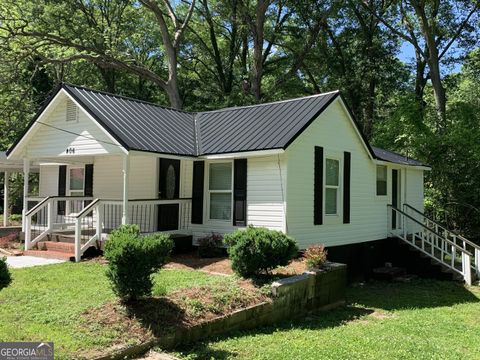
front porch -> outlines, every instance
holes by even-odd
[[[32,255],[47,255],[42,250],[51,250],[54,255],[79,261],[87,249],[93,246],[101,249],[104,241],[110,232],[122,224],[138,224],[142,233],[167,232],[173,234],[191,235],[190,223],[191,211],[191,172],[188,168],[192,161],[154,156],[129,154],[121,156],[71,156],[54,159],[48,158],[24,159],[24,175],[28,177],[28,171],[32,162],[38,163],[40,169],[39,196],[24,198],[23,230],[25,235],[25,250]],[[59,251],[66,254],[54,254]]]
[[[102,243],[107,237],[110,232],[122,224],[130,223],[139,225],[141,233],[147,234],[160,231],[174,234],[191,235],[190,224],[191,199],[179,199],[167,200],[155,199],[127,200],[125,208],[123,199],[111,200],[88,197],[69,197],[51,196],[43,199],[27,212],[25,216],[25,247],[27,251],[35,248],[66,252],[79,261],[87,249],[92,246],[102,248]],[[178,220],[176,224],[171,223],[167,231],[162,225],[161,219],[164,215]],[[59,214],[58,209],[65,209],[65,213]],[[162,214],[166,208],[169,214]],[[36,199],[27,199],[29,203]],[[57,242],[65,245],[51,244]],[[34,251],[34,255],[42,255]]]

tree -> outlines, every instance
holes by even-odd
[[[363,2],[364,6],[372,12],[390,31],[409,43],[414,47],[416,55],[417,73],[417,92],[423,91],[425,79],[421,79],[426,64],[428,67],[428,77],[431,82],[435,97],[435,101],[438,120],[438,128],[446,128],[446,95],[441,72],[441,63],[447,60],[447,55],[455,43],[469,41],[469,35],[474,31],[473,22],[478,21],[480,1],[451,0],[447,1],[403,0],[392,1],[393,11],[386,15],[378,12],[372,4],[373,2]]]
[[[41,58],[44,63],[65,64],[82,60],[95,64],[101,71],[110,89],[114,88],[112,70],[126,71],[151,81],[167,93],[172,107],[179,108],[183,107],[178,82],[178,55],[183,36],[193,12],[195,0],[190,1],[187,9],[183,9],[182,5],[175,6],[168,0],[157,1],[153,0],[140,0],[142,7],[135,6],[128,0],[64,0],[53,3],[46,0],[42,0],[34,3],[21,1],[0,5],[0,27],[9,50],[18,52],[20,58],[32,54]],[[137,27],[142,27],[143,22],[151,23],[153,30],[150,35],[158,42],[148,49],[137,49],[138,43],[134,41]],[[166,71],[160,70],[153,64],[148,62],[152,58],[166,64]],[[149,55],[147,61],[140,61],[140,53]]]

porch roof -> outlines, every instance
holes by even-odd
[[[1,152],[0,150],[0,172],[8,171],[17,172],[22,172],[23,170],[23,161],[13,160],[7,159],[7,155],[6,152]],[[32,164],[34,165],[30,165],[30,171],[33,172],[38,172],[39,169],[38,164]]]

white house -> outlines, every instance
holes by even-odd
[[[262,226],[282,231],[294,237],[302,249],[311,244],[322,243],[329,247],[365,242],[386,238],[402,226],[401,215],[387,206],[400,210],[405,203],[423,212],[424,172],[430,168],[416,160],[370,146],[358,127],[339,92],[333,92],[279,102],[196,113],[180,111],[132,99],[70,85],[62,84],[7,153],[9,161],[23,161],[25,173],[33,165],[40,168],[39,198],[24,198],[24,226],[27,250],[46,237],[61,232],[74,234],[76,260],[91,245],[104,239],[110,230],[122,223],[138,223],[143,232],[168,231],[173,233],[192,235],[194,239],[213,232],[225,233],[249,225]]]

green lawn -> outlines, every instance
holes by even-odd
[[[480,359],[480,287],[467,288],[454,283],[429,280],[419,280],[411,283],[402,284],[374,283],[359,287],[353,287],[348,290],[348,307],[317,314],[295,321],[283,323],[279,326],[244,332],[202,343],[175,355],[185,359],[383,359]]]
[[[97,350],[111,345],[117,341],[120,335],[115,328],[98,326],[86,326],[85,318],[80,315],[88,309],[95,308],[115,299],[105,275],[105,266],[94,262],[84,262],[79,264],[69,263],[23,269],[12,269],[13,284],[0,292],[0,341],[54,341],[56,349],[56,359],[66,359],[79,358],[84,350]],[[231,279],[190,270],[161,270],[155,277],[154,294],[163,295],[179,289],[200,285],[212,284],[229,281]]]

